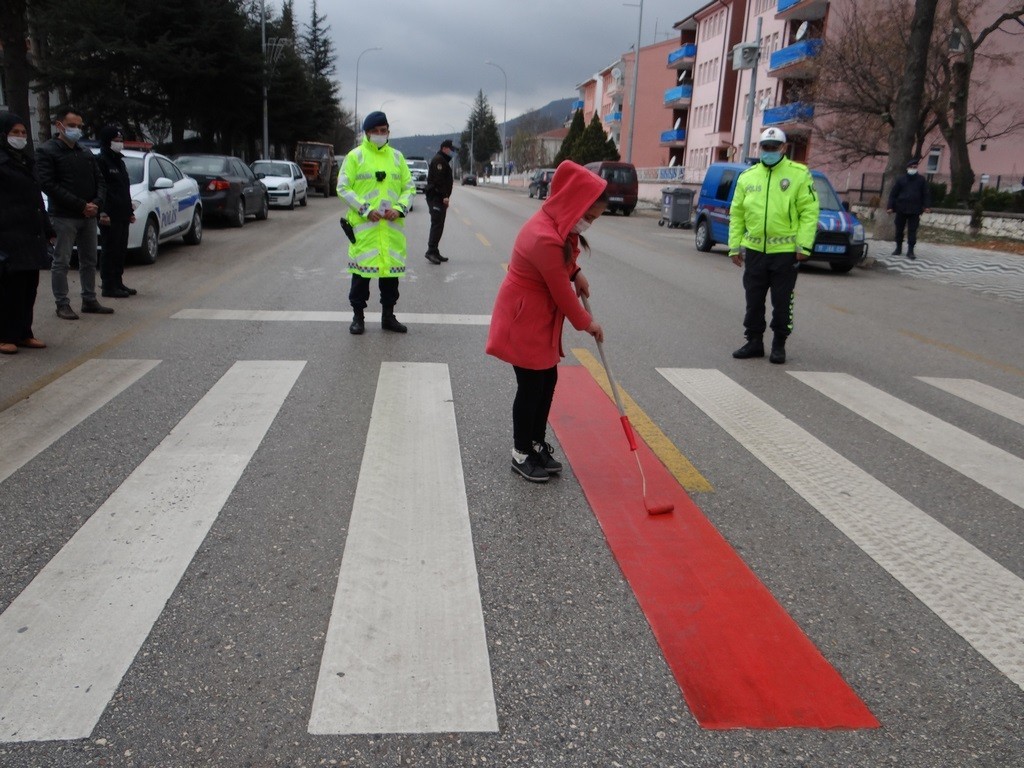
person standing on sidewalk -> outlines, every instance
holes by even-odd
[[[131,182],[123,159],[124,139],[120,128],[114,124],[102,127],[98,135],[101,147],[97,161],[107,187],[107,194],[99,218],[99,224],[103,247],[100,268],[102,283],[102,297],[124,298],[134,295],[138,292],[124,285],[123,278],[130,224],[135,221],[134,210],[130,190]]]
[[[785,156],[786,136],[782,130],[770,126],[760,136],[760,162],[746,170],[739,176],[730,209],[729,253],[735,265],[744,267],[743,277],[746,305],[744,321],[746,344],[732,353],[734,358],[743,359],[764,356],[763,335],[766,329],[766,298],[770,291],[772,306],[771,328],[774,333],[769,361],[779,365],[786,361],[785,343],[793,328],[793,303],[799,264],[811,255],[817,231],[820,204],[815,191],[813,179],[806,166],[792,161]]]
[[[916,260],[915,247],[921,213],[930,211],[930,190],[927,180],[918,175],[918,160],[912,159],[907,165],[906,172],[895,181],[889,195],[887,207],[887,213],[894,214],[895,234],[895,248],[891,255],[901,255],[905,228],[907,239],[907,259]]]
[[[376,111],[368,114],[363,122],[364,137],[359,146],[349,152],[340,171],[337,184],[337,195],[349,209],[343,220],[343,226],[350,235],[348,270],[352,276],[349,300],[355,312],[348,331],[355,336],[365,332],[364,311],[369,299],[371,278],[378,278],[382,311],[382,329],[405,334],[408,328],[395,318],[394,308],[399,298],[399,277],[406,272],[407,243],[404,231],[404,218],[416,189],[403,154],[389,145],[389,125],[385,113]]]
[[[42,191],[48,196],[48,209],[57,238],[51,268],[51,285],[59,318],[76,321],[79,316],[71,309],[67,277],[73,248],[77,243],[83,313],[112,314],[114,310],[101,305],[96,299],[95,278],[97,262],[97,221],[106,193],[105,183],[91,152],[79,145],[83,132],[83,116],[73,108],[62,106],[55,113],[58,136],[39,147],[36,159],[36,172]]]
[[[449,260],[439,252],[439,244],[443,233],[447,211],[453,187],[453,173],[451,167],[452,156],[457,150],[452,140],[446,138],[441,144],[438,152],[430,161],[425,192],[431,223],[428,239],[428,248],[425,255],[428,261],[436,265]]]

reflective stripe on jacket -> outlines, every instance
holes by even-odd
[[[414,183],[402,153],[388,145],[379,148],[364,138],[363,142],[347,155],[338,177],[337,194],[349,208],[346,217],[356,233],[356,242],[349,245],[348,272],[366,277],[398,277],[404,274],[407,251],[403,217],[390,222],[383,218],[374,224],[366,218],[371,210],[382,210],[388,206],[404,215],[408,211],[410,200],[415,193]]]
[[[729,252],[732,256],[744,248],[767,253],[793,253],[799,251],[810,255],[816,236],[819,212],[819,204],[812,177],[806,166],[784,158],[776,166],[769,167],[760,162],[743,172],[738,178],[730,209],[729,240]]]

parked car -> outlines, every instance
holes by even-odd
[[[198,182],[185,174],[174,162],[159,153],[125,149],[122,154],[129,176],[130,190],[136,221],[129,226],[128,250],[140,263],[151,264],[156,263],[160,244],[180,236],[186,244],[195,245],[201,243],[203,232],[203,207]],[[90,150],[97,155],[100,148],[95,147]]]
[[[467,185],[478,186],[478,181],[476,174],[464,174],[461,181],[462,185]]]
[[[817,234],[810,261],[825,261],[834,272],[847,273],[867,255],[868,247],[863,226],[845,203],[840,202],[838,195],[824,174],[816,169],[811,171],[820,206]],[[715,244],[728,244],[729,210],[739,175],[750,166],[739,163],[715,163],[709,166],[693,209],[691,222],[695,230],[696,248],[701,251],[710,251]]]
[[[176,156],[175,161],[182,171],[198,181],[205,214],[225,217],[231,226],[242,227],[247,216],[252,215],[261,220],[268,219],[270,197],[267,189],[248,166],[239,158],[231,156],[198,154]]]
[[[548,194],[548,189],[555,170],[550,168],[545,168],[534,171],[530,178],[528,189],[528,194],[530,198],[536,197],[541,200],[545,199]]]
[[[635,167],[630,163],[606,161],[601,161],[588,164],[585,167],[607,181],[608,206],[607,211],[611,213],[620,212],[627,216],[632,213],[638,203],[638,178]]]
[[[250,167],[267,189],[271,205],[277,205],[293,209],[296,203],[303,207],[307,205],[308,183],[301,169],[296,163],[282,160],[257,160]]]
[[[424,193],[427,185],[428,167],[427,161],[421,158],[405,158],[413,179],[417,193]]]

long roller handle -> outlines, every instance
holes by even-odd
[[[636,439],[631,425],[626,414],[618,389],[607,361],[602,342],[598,341],[596,342],[600,357],[611,387],[614,399],[620,414],[620,421],[629,444],[632,451],[637,451],[637,446]],[[585,309],[593,316],[588,299],[585,295],[581,296]]]

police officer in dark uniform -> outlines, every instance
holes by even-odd
[[[457,150],[452,140],[446,139],[441,143],[439,151],[430,161],[425,192],[431,220],[428,242],[428,248],[425,255],[428,261],[436,265],[449,260],[439,252],[439,244],[443,233],[447,210],[453,187],[453,174],[450,161]]]
[[[123,278],[130,224],[135,221],[134,212],[130,189],[130,179],[123,159],[124,139],[120,128],[115,125],[106,125],[99,132],[98,137],[102,148],[96,160],[106,182],[107,193],[99,218],[99,229],[103,249],[100,261],[100,269],[102,281],[102,297],[125,298],[138,293],[124,285]]]
[[[891,255],[900,255],[902,251],[903,236],[906,229],[908,247],[907,258],[912,260],[916,259],[915,250],[917,232],[921,214],[930,211],[930,189],[927,181],[918,174],[918,161],[915,157],[908,162],[905,174],[896,179],[890,193],[887,206],[887,212],[895,215],[895,247]]]

